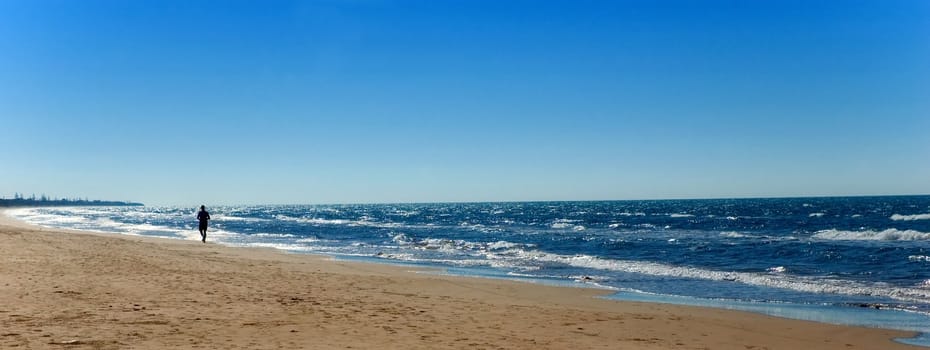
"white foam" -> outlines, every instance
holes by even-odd
[[[390,214],[391,215],[404,216],[404,217],[415,216],[420,214],[420,212],[415,210],[408,211],[402,210],[396,210],[396,211]]]
[[[809,214],[809,217],[822,217],[826,214],[825,213],[819,212],[815,213],[813,213]]]
[[[252,222],[257,222],[268,221],[268,219],[256,218],[239,217],[235,216],[219,215],[212,216],[212,220],[219,221],[229,221]]]
[[[296,222],[313,224],[324,225],[345,225],[351,222],[349,220],[333,219],[307,218],[297,218],[291,217],[284,215],[278,215],[274,217],[279,220]]]
[[[164,231],[177,232],[178,230],[166,227],[149,224],[145,223],[141,224],[127,224],[113,223],[113,226],[120,228],[128,232],[132,233],[136,233],[152,231]],[[112,221],[108,220],[109,221],[112,223]]]
[[[402,233],[393,236],[391,240],[400,245],[419,250],[432,250],[447,253],[456,253],[475,254],[476,251],[487,250],[487,244],[476,243],[463,240],[458,240],[434,238],[428,238],[420,240],[414,240]],[[492,244],[501,246],[508,243],[500,241]]]
[[[576,223],[580,222],[580,220],[568,219],[556,219],[551,226],[553,228],[567,228],[575,226],[575,222]]]
[[[584,275],[580,276],[567,276],[571,279],[576,283],[582,283],[586,285],[600,289],[619,291],[619,288],[610,286],[603,284],[604,282],[609,281],[609,278],[598,276],[593,276]]]
[[[414,255],[410,253],[378,253],[375,257],[379,258],[396,260],[407,261],[413,261],[416,259]]]
[[[746,235],[738,232],[732,231],[728,231],[726,232],[722,232],[721,231],[720,236],[724,237],[733,238],[741,238],[750,237]]]
[[[888,229],[881,231],[866,230],[864,231],[847,231],[831,229],[829,230],[822,230],[815,233],[812,237],[817,239],[830,240],[862,240],[885,241],[917,241],[930,240],[930,233],[926,233],[913,230],[908,230]]]
[[[15,209],[10,209],[6,211],[7,215],[14,218],[31,223],[43,225],[45,224],[64,223],[69,223],[84,222],[88,220],[84,218],[76,216],[69,216],[50,214],[41,213],[39,208],[19,208]]]
[[[458,258],[432,257],[428,258],[406,253],[393,254],[385,253],[377,257],[404,261],[448,264],[458,266],[490,266],[530,271],[539,270],[541,262],[564,264],[575,267],[666,277],[699,279],[730,282],[816,293],[879,296],[925,303],[930,302],[930,289],[922,287],[905,288],[869,285],[858,281],[791,276],[785,266],[773,266],[762,272],[738,272],[718,271],[686,266],[679,266],[650,262],[605,259],[587,255],[563,255],[539,251],[525,245],[504,241],[485,243],[478,243],[461,240],[439,239],[431,238],[416,240],[402,233],[398,233],[391,238],[400,245],[419,250],[426,250],[456,254]],[[277,246],[281,249],[294,249],[294,246]],[[676,243],[676,239],[670,239],[669,243]],[[732,231],[733,236],[741,235]],[[463,255],[473,257],[463,259]],[[313,248],[301,247],[308,250]]]
[[[418,240],[413,239],[402,233],[393,236],[392,240],[400,246],[420,250],[433,251],[462,256],[483,257],[490,260],[480,259],[485,262],[481,264],[499,267],[511,267],[523,269],[536,269],[533,267],[519,266],[513,258],[516,252],[521,252],[525,248],[532,248],[536,245],[515,243],[501,240],[494,242],[484,243],[461,240],[430,238]],[[453,258],[448,261],[443,260],[444,263],[458,264]],[[434,259],[427,259],[423,261],[438,262]],[[470,265],[479,264],[476,262],[466,262]]]
[[[368,217],[363,217],[359,220],[337,219],[307,218],[303,217],[297,218],[284,215],[276,215],[275,219],[283,221],[288,221],[316,225],[332,225],[336,226],[343,225],[353,227],[362,226],[369,227],[392,228],[401,227],[402,225],[395,223],[381,223],[368,221]]]
[[[35,208],[16,208],[12,209],[7,209],[3,211],[4,214],[8,216],[14,217],[18,217],[28,215],[34,212]]]
[[[908,257],[908,260],[914,262],[930,262],[930,256],[922,255],[912,255]]]
[[[469,242],[462,240],[441,239],[435,238],[430,238],[419,241],[419,242],[413,246],[418,249],[435,250],[450,253],[460,252],[463,250],[468,250],[475,247],[474,243]]]
[[[925,303],[930,303],[930,290],[911,288],[869,286],[856,281],[847,280],[799,277],[783,274],[717,271],[685,266],[678,266],[648,262],[605,259],[586,255],[567,256],[536,251],[522,253],[523,258],[541,261],[560,263],[577,267],[659,276],[733,282],[760,286],[789,289],[806,292],[852,295],[881,296],[903,300]]]
[[[521,267],[495,261],[479,259],[447,259],[425,258],[409,253],[380,253],[374,256],[380,258],[418,263],[441,264],[465,267],[469,267],[486,266],[500,268],[521,268]]]
[[[278,243],[254,242],[245,244],[243,246],[253,247],[272,248],[281,250],[292,251],[313,252],[317,250],[311,246],[296,244]]]
[[[124,208],[99,207],[89,208],[30,208],[14,212],[18,218],[30,223],[48,227],[63,228],[106,233],[116,233],[136,236],[141,235],[153,235],[162,237],[189,240],[201,240],[200,234],[191,226],[180,228],[154,225],[148,222],[157,219],[175,218],[187,215],[178,210],[141,208],[154,211],[128,211]],[[235,234],[224,230],[218,225],[211,228],[209,235],[214,238],[227,237]],[[146,220],[141,223],[134,223],[120,222],[110,219],[112,212],[122,216]]]
[[[521,246],[521,244],[513,243],[514,242],[500,241],[496,241],[498,242],[489,243],[486,247],[486,249],[491,250],[511,249],[514,248]]]
[[[253,233],[255,234],[249,234],[248,236],[255,237],[259,237],[278,238],[294,238],[298,236],[292,234],[270,233]]]
[[[679,213],[674,213],[669,215],[672,218],[684,218],[693,217],[695,216],[691,214]]]
[[[890,218],[891,220],[900,221],[926,220],[930,220],[930,213],[925,214],[905,215],[896,214],[893,214]]]
[[[47,214],[35,214],[24,218],[29,221],[52,225],[58,224],[62,225],[85,224],[91,222],[91,220],[87,218],[78,216],[66,216]]]
[[[402,233],[399,233],[392,236],[392,241],[399,244],[411,244],[413,241],[406,234]]]
[[[775,266],[777,267],[772,267],[767,269],[768,272],[772,273],[776,273],[781,274],[779,273],[784,273],[788,270],[783,266]]]

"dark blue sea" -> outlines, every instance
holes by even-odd
[[[924,336],[902,341],[930,346],[930,266],[930,196],[609,201],[585,202],[450,203],[422,204],[228,206],[208,208],[212,217],[208,241],[231,246],[270,247],[296,253],[324,254],[344,259],[439,267],[443,273],[607,289],[615,291],[611,298],[687,304],[738,309],[794,318],[925,332]],[[44,226],[193,240],[199,240],[194,207],[83,207],[14,209],[8,215]]]

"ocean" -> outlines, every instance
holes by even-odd
[[[340,259],[431,267],[440,273],[611,290],[608,298],[728,308],[830,323],[871,326],[920,332],[918,337],[898,341],[930,347],[930,196],[866,197],[550,202],[330,205],[276,205],[207,207],[212,216],[208,242],[240,247],[268,247],[294,253],[326,254]],[[193,207],[103,207],[21,208],[9,210],[7,215],[42,226],[190,240],[200,240]]]

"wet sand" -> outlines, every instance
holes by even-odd
[[[832,325],[771,317],[736,311],[658,304],[610,301],[597,298],[603,290],[557,287],[487,279],[443,276],[412,271],[403,267],[337,261],[321,256],[287,254],[267,249],[235,248],[189,241],[66,231],[29,226],[0,214],[0,348],[41,349],[138,349],[190,348],[223,349],[748,349],[923,349],[893,342],[891,338],[911,336],[905,332]]]

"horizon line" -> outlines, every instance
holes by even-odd
[[[813,195],[763,196],[728,197],[658,198],[611,199],[539,200],[500,200],[478,201],[421,201],[399,202],[354,202],[332,203],[257,203],[213,204],[212,207],[235,206],[325,206],[348,205],[400,205],[423,204],[465,204],[514,203],[547,203],[570,202],[613,202],[636,201],[677,201],[720,200],[752,200],[781,199],[814,199],[837,198],[858,198],[881,197],[915,197],[930,196],[930,192],[921,194],[868,194],[846,195]],[[184,206],[182,205],[152,205],[156,206]],[[205,205],[205,203],[196,205]]]

